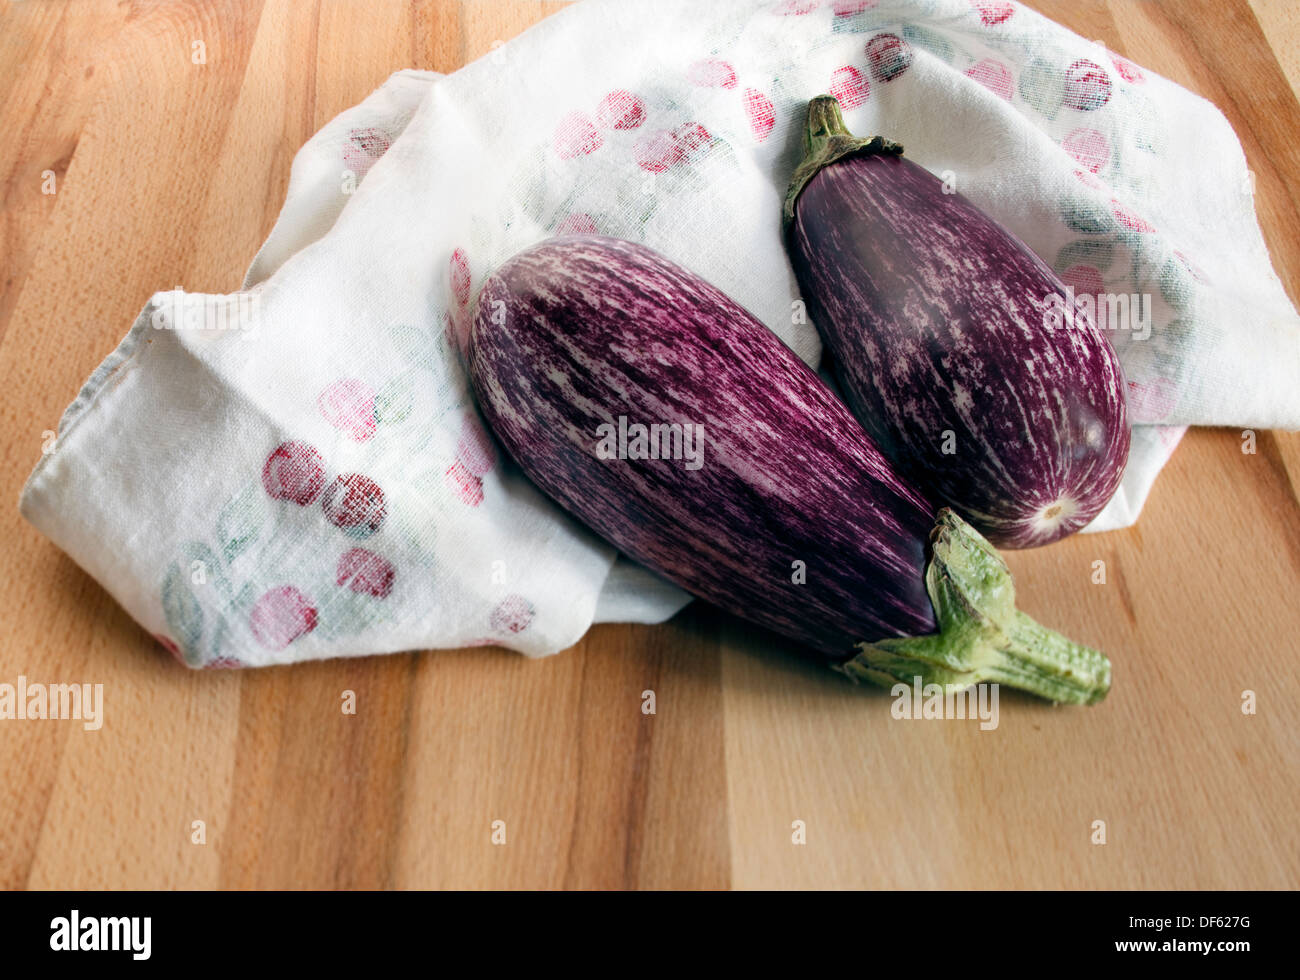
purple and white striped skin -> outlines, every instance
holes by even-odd
[[[897,144],[855,139],[846,131],[835,99],[823,95],[809,104],[808,159],[796,174],[786,206],[786,244],[810,315],[832,355],[837,378],[853,412],[888,457],[936,502],[951,506],[996,545],[1016,548],[1044,545],[1080,529],[1101,511],[1119,486],[1130,447],[1123,375],[1113,348],[1082,310],[1053,330],[1051,312],[1065,310],[1065,288],[1049,267],[1014,235],[959,194],[945,193],[940,179],[900,155]]]
[[[626,554],[707,601],[795,640],[835,664],[849,659],[856,641],[934,633],[938,626],[925,586],[926,542],[935,523],[935,509],[897,474],[842,403],[780,339],[718,289],[641,245],[597,236],[568,236],[541,243],[511,258],[488,279],[480,292],[470,340],[469,369],[478,403],[496,436],[527,475],[549,496]],[[703,457],[693,470],[684,459],[600,458],[598,426],[619,424],[621,415],[628,423],[703,426]]]

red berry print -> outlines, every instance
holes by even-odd
[[[383,491],[374,481],[360,474],[340,475],[326,490],[322,499],[322,506],[328,520],[354,537],[368,537],[380,528],[386,516],[386,503]]]
[[[775,126],[775,112],[773,103],[765,94],[755,88],[747,88],[744,92],[744,104],[754,138],[759,142],[766,140]]]
[[[1144,74],[1136,64],[1128,59],[1113,53],[1108,54],[1117,72],[1127,83],[1141,83],[1145,81]]]
[[[481,476],[491,471],[496,463],[495,449],[485,430],[473,418],[467,417],[462,427],[457,444],[457,458],[468,472],[476,476]]]
[[[637,129],[646,119],[646,110],[643,101],[634,94],[625,90],[616,90],[605,96],[597,110],[597,122],[601,128],[621,130]]]
[[[574,235],[593,235],[599,233],[595,221],[589,214],[583,213],[568,214],[558,225],[555,232],[555,236]]]
[[[965,72],[967,76],[978,82],[999,97],[1010,102],[1012,97],[1013,81],[1010,70],[1003,64],[993,59],[983,59]]]
[[[1130,230],[1142,233],[1148,233],[1156,231],[1155,227],[1134,213],[1116,200],[1111,200],[1111,210],[1123,226]]]
[[[314,502],[324,486],[325,473],[323,456],[312,446],[302,442],[285,442],[276,448],[267,458],[262,473],[263,486],[270,497],[279,500],[288,500],[300,506],[305,506]]]
[[[154,634],[155,640],[166,649],[173,658],[183,665],[185,665],[185,661],[178,644],[169,637],[163,634]]]
[[[580,112],[571,112],[562,118],[557,125],[554,137],[554,145],[557,155],[564,160],[593,153],[603,145],[603,139],[588,116]]]
[[[695,122],[689,122],[673,130],[673,137],[682,148],[683,157],[688,159],[698,150],[710,146],[713,138],[704,126]]]
[[[343,148],[343,160],[345,167],[358,177],[363,177],[373,165],[391,146],[391,138],[388,133],[376,128],[369,127],[350,130],[348,139]]]
[[[477,506],[483,502],[484,496],[482,479],[471,471],[462,461],[458,460],[444,473],[448,483],[462,502],[470,506]]]
[[[869,82],[856,68],[849,66],[838,68],[833,72],[829,92],[838,101],[843,109],[852,109],[864,104],[869,93]]]
[[[712,136],[704,126],[696,122],[689,122],[670,130],[659,130],[646,134],[638,139],[634,147],[634,154],[640,167],[652,173],[664,172],[679,163],[688,161],[698,150],[705,149],[712,145]]]
[[[374,157],[382,156],[389,148],[391,144],[391,139],[388,133],[373,127],[350,130],[349,137],[349,142]]]
[[[340,557],[336,571],[336,581],[339,586],[347,585],[353,592],[384,599],[391,593],[395,578],[395,567],[385,558],[364,548],[351,548]]]
[[[729,63],[720,59],[710,58],[695,62],[687,70],[687,78],[693,84],[699,87],[718,87],[726,89],[734,89],[738,83],[734,67]]]
[[[900,76],[911,65],[913,56],[911,46],[899,36],[891,33],[884,33],[871,38],[865,46],[869,69],[872,77],[879,82],[888,82]]]
[[[1014,14],[1015,8],[1013,4],[1004,0],[971,0],[971,5],[979,14],[982,23],[986,26],[995,26],[1003,23]]]
[[[299,637],[312,631],[317,626],[317,611],[308,598],[295,587],[286,585],[270,589],[258,599],[250,616],[250,626],[254,636],[261,645],[272,650],[282,650]]]
[[[776,14],[783,16],[799,16],[807,14],[815,10],[820,4],[820,0],[784,0],[776,9]]]
[[[835,0],[832,6],[833,14],[838,17],[847,17],[859,14],[878,5],[879,0]]]
[[[1110,160],[1110,148],[1108,140],[1101,132],[1088,128],[1078,128],[1069,133],[1062,142],[1062,148],[1082,166],[1093,173],[1099,173]]]
[[[1083,112],[1101,108],[1109,101],[1111,94],[1111,81],[1109,76],[1097,63],[1084,59],[1080,59],[1071,64],[1067,72],[1065,84],[1064,105]]]
[[[375,412],[375,391],[363,381],[353,378],[346,378],[333,383],[318,395],[318,406],[325,419],[333,426],[357,442],[365,442],[374,435],[377,423]]]
[[[471,275],[468,260],[464,251],[458,248],[452,254],[450,261],[450,273],[452,290],[458,305],[463,308],[467,306],[469,302],[471,289]]]
[[[641,169],[654,173],[663,173],[684,159],[684,150],[674,133],[667,130],[658,130],[643,135],[638,138],[634,146],[634,154],[637,162]]]
[[[529,626],[535,615],[535,611],[531,603],[519,595],[509,595],[490,614],[489,624],[493,631],[499,633],[520,633]]]

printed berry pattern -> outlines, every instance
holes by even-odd
[[[236,591],[237,560],[256,541],[262,546],[262,562],[278,568],[285,564],[272,556],[294,553],[299,526],[284,519],[294,511],[311,510],[319,526],[331,526],[341,532],[333,585],[376,600],[387,599],[398,580],[395,566],[375,549],[342,546],[346,538],[368,538],[382,528],[388,512],[383,491],[373,479],[357,473],[332,475],[323,452],[304,441],[288,440],[271,449],[260,468],[260,486],[252,484],[233,496],[218,516],[215,527],[219,551],[198,540],[183,545],[181,558],[168,568],[161,587],[162,610],[170,632],[156,637],[175,657],[188,665],[229,668],[243,665],[229,646],[229,622],[243,623],[255,644],[267,651],[278,654],[317,629],[323,611],[339,609],[332,595],[314,580],[309,588],[305,580],[319,577],[304,569],[298,581],[262,585],[257,569]],[[205,612],[205,605],[220,612],[214,617]],[[263,534],[269,523],[273,527],[268,538]]]
[[[635,145],[635,156],[637,164],[641,169],[651,173],[663,173],[684,160],[686,156],[686,150],[670,130],[659,129],[641,136]]]
[[[830,94],[836,98],[846,111],[856,108],[865,102],[870,92],[870,85],[866,77],[854,66],[844,66],[834,71],[829,88]]]
[[[1004,63],[992,58],[984,58],[965,72],[966,76],[976,81],[1001,99],[1011,102],[1014,82],[1011,71]]]
[[[323,488],[325,479],[324,461],[315,448],[303,442],[286,442],[277,447],[267,458],[262,471],[262,483],[268,495],[277,500],[289,500],[301,506],[309,505],[315,501]]]
[[[629,130],[638,128],[646,119],[646,110],[644,102],[633,93],[623,90],[616,90],[603,98],[597,110],[597,123],[603,129]]]
[[[599,234],[599,227],[596,221],[591,215],[584,212],[568,214],[560,221],[555,230],[555,235],[590,235]]]
[[[317,611],[311,600],[295,587],[284,585],[269,590],[259,597],[250,613],[250,627],[254,636],[260,644],[270,650],[277,651],[282,650],[295,640],[315,629],[317,622]]]
[[[1089,127],[1080,127],[1071,131],[1061,143],[1063,149],[1079,164],[1088,171],[1094,174],[1099,173],[1111,163],[1111,149],[1109,141],[1103,133]]]
[[[351,548],[339,558],[336,576],[336,584],[346,586],[356,593],[362,593],[384,599],[391,593],[396,575],[393,565],[380,555],[363,548]]]
[[[1111,62],[1122,79],[1128,83],[1137,84],[1144,82],[1145,77],[1140,68],[1133,62],[1119,55],[1111,53],[1109,57]]]
[[[1007,0],[971,0],[971,4],[977,12],[983,25],[987,27],[994,27],[1006,23],[1015,12],[1015,5]]]
[[[488,623],[495,634],[517,634],[528,628],[536,613],[531,603],[520,595],[510,595],[500,602],[492,611]]]
[[[604,144],[604,140],[589,116],[581,112],[571,112],[563,117],[557,125],[554,140],[555,153],[562,159],[571,159],[579,156],[592,154]]]
[[[360,379],[346,378],[333,383],[321,392],[317,401],[321,413],[330,424],[357,442],[364,442],[374,435],[377,423],[376,414],[376,392]]]
[[[775,108],[770,98],[762,91],[756,88],[749,87],[744,90],[744,103],[750,126],[755,141],[760,142],[765,141],[770,135],[775,125]]]
[[[851,17],[878,6],[879,0],[835,0],[832,5],[833,14],[837,18]]]
[[[871,76],[879,83],[889,82],[901,76],[911,64],[913,56],[911,46],[907,41],[893,33],[883,33],[875,36],[866,43],[865,52]]]
[[[344,170],[352,174],[358,182],[366,176],[371,168],[391,147],[393,140],[392,134],[385,129],[377,127],[351,128],[343,145],[342,160]]]
[[[693,85],[705,88],[735,89],[737,85],[737,75],[734,67],[727,61],[716,58],[705,58],[693,63],[687,70],[687,77]]]
[[[620,192],[621,204],[638,213],[638,223],[643,225],[653,218],[662,199],[703,183],[706,166],[735,167],[730,145],[687,109],[688,100],[667,99],[654,93],[613,87],[588,104],[559,111],[555,131],[542,155],[545,166],[556,170],[578,190],[549,205],[543,198],[556,182],[536,182],[537,196],[525,194],[525,212],[555,235],[598,234],[614,232],[607,212],[579,205],[583,186],[601,186],[613,167],[634,168]],[[735,65],[723,57],[704,56],[681,65],[681,84],[689,91],[722,93],[744,113],[755,112],[754,123],[745,127],[748,142],[763,142],[775,124],[774,110],[764,93],[740,84]],[[470,503],[477,499],[473,476],[453,466],[443,476]],[[452,320],[457,344],[463,349],[469,327],[453,313]]]
[[[471,295],[472,279],[468,258],[464,250],[459,248],[453,251],[450,260],[450,281],[453,296],[458,307],[465,308],[469,303]]]
[[[387,516],[387,508],[384,493],[377,483],[362,474],[352,473],[338,476],[326,490],[322,498],[322,508],[329,522],[351,536],[359,538],[366,538],[378,531]]]
[[[336,466],[325,446],[289,438],[267,448],[244,484],[215,516],[212,541],[186,541],[164,574],[159,593],[166,630],[154,637],[177,661],[196,668],[231,669],[245,666],[251,648],[274,663],[290,657],[307,639],[323,635],[331,641],[353,636],[382,621],[405,576],[388,550],[427,552],[437,543],[428,529],[415,524],[391,535],[392,501],[375,475]],[[409,367],[376,387],[359,377],[335,379],[313,401],[315,411],[339,437],[338,447],[384,440],[386,428],[409,423],[414,391],[435,358],[448,355],[429,351],[423,332],[401,324],[388,328],[388,337]],[[498,450],[474,410],[466,410],[468,389],[457,389],[436,413],[427,433],[454,432],[443,509],[478,507],[486,500],[485,479],[500,465]],[[499,641],[527,630],[535,614],[531,601],[515,593],[485,612],[481,628],[490,629]],[[457,266],[467,281],[470,267],[462,252],[452,257],[451,305],[458,304]]]
[[[1098,109],[1107,104],[1111,96],[1111,78],[1099,64],[1087,59],[1079,59],[1072,63],[1067,71],[1064,92],[1064,103],[1067,107],[1081,111],[1089,111]]]

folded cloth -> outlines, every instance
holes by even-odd
[[[806,100],[826,90],[838,97],[856,134],[883,134],[1024,238],[1081,297],[1091,296],[1125,366],[1135,427],[1131,460],[1120,492],[1090,530],[1130,525],[1187,424],[1300,428],[1300,323],[1271,267],[1255,216],[1246,161],[1226,119],[1208,102],[1025,8],[998,0],[744,0],[706,5],[684,0],[590,0],[568,8],[451,76],[405,70],[319,132],[295,157],[284,211],[237,294],[158,293],[69,408],[22,495],[22,512],[99,581],[148,630],[190,667],[248,666],[421,648],[500,644],[537,657],[569,647],[596,621],[662,621],[687,601],[682,592],[629,562],[542,497],[496,449],[474,407],[462,361],[477,286],[498,263],[547,235],[593,232],[642,241],[711,281],[757,315],[811,365],[821,354],[780,243],[780,202],[798,154]]]

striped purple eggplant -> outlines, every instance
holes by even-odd
[[[1109,684],[1110,667],[1103,655],[1044,630],[1016,611],[1007,569],[989,544],[950,511],[937,515],[931,503],[899,475],[832,392],[774,334],[714,287],[643,246],[599,236],[571,236],[543,242],[514,256],[487,279],[478,296],[470,337],[469,370],[478,402],[492,430],[519,466],[547,495],[625,553],[703,599],[797,641],[813,655],[858,679],[911,684],[916,676],[957,690],[986,679],[1021,687],[1057,701],[1090,702],[1101,698]]]
[[[822,95],[810,103],[804,160],[795,173],[784,209],[786,244],[809,312],[831,354],[837,379],[853,412],[889,458],[936,501],[953,507],[994,543],[1006,547],[1040,546],[1076,531],[1098,514],[1119,486],[1129,449],[1123,377],[1116,353],[1082,308],[1068,308],[1065,287],[1048,266],[1013,234],[929,172],[901,156],[902,147],[879,137],[859,140],[847,132],[836,99]]]

